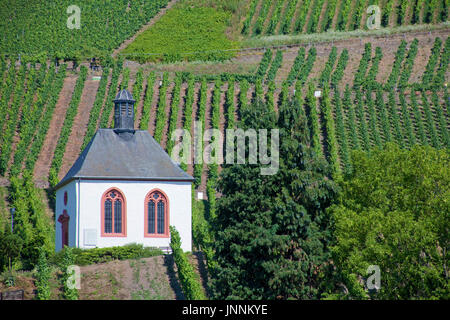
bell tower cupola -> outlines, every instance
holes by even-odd
[[[117,95],[114,100],[115,107],[114,112],[114,131],[117,133],[127,132],[134,133],[134,107],[135,101],[129,91],[124,89],[120,91]]]

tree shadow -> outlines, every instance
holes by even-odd
[[[175,265],[174,261],[173,256],[172,254],[166,254],[168,255],[164,255],[164,266],[166,266],[168,271],[169,280],[171,288],[175,291],[176,300],[185,300],[184,293],[183,295],[182,289],[175,271]]]
[[[211,298],[212,294],[212,293],[208,284],[209,280],[209,276],[207,268],[205,264],[205,258],[203,252],[199,251],[196,252],[193,252],[193,257],[194,255],[197,260],[198,269],[200,276],[202,285],[205,290],[206,294],[208,298]]]

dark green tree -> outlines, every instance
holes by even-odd
[[[273,175],[261,175],[261,164],[225,165],[218,183],[218,190],[222,195],[217,204],[216,237],[215,245],[217,265],[212,275],[215,299],[314,299],[319,297],[319,290],[324,282],[322,270],[328,268],[328,243],[330,236],[328,229],[328,218],[324,211],[334,199],[336,192],[336,184],[330,179],[331,169],[324,158],[316,155],[310,144],[306,118],[302,107],[296,98],[280,107],[278,118],[264,103],[258,100],[254,104],[243,110],[240,127],[244,129],[279,129],[280,142],[279,147],[279,171]]]
[[[11,232],[11,227],[8,223],[4,225],[4,230],[0,230],[0,273],[7,269],[11,266],[14,265],[17,260],[19,260],[21,251],[23,246],[23,241],[19,235]]]

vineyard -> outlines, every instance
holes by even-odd
[[[350,169],[349,154],[353,149],[369,150],[392,140],[406,149],[417,143],[440,148],[449,148],[449,107],[446,83],[450,50],[450,39],[437,36],[430,40],[422,36],[408,41],[399,38],[396,46],[383,49],[386,45],[381,39],[366,43],[359,52],[344,44],[330,48],[323,45],[264,51],[253,75],[227,74],[217,76],[167,72],[159,73],[143,67],[127,67],[120,59],[110,68],[104,68],[101,81],[91,81],[92,73],[82,64],[71,89],[67,107],[63,110],[54,110],[65,82],[66,65],[58,67],[41,65],[24,66],[12,65],[6,60],[1,60],[2,85],[0,91],[2,121],[0,170],[3,177],[19,175],[25,169],[34,171],[42,186],[55,184],[65,175],[72,162],[91,139],[98,127],[112,127],[112,100],[120,88],[128,88],[137,101],[135,105],[135,127],[148,130],[170,154],[175,144],[170,138],[177,127],[194,131],[194,120],[201,121],[203,130],[214,128],[223,131],[235,127],[239,120],[239,109],[257,99],[265,100],[273,110],[277,110],[292,96],[298,98],[308,117],[311,142],[315,150],[326,157],[337,173]],[[217,177],[219,166],[198,163],[183,166],[195,179],[195,187],[205,192]],[[56,143],[48,154],[41,154],[48,131],[57,134]],[[58,128],[49,128],[52,114],[63,112],[63,119]],[[81,110],[90,112],[82,127],[76,126]],[[322,92],[320,99],[314,96],[316,89]],[[88,94],[92,95],[91,102],[86,105]],[[417,61],[419,53],[423,61]],[[39,170],[43,165],[47,170]]]
[[[145,23],[167,5],[168,0],[136,1],[123,0],[110,2],[105,6],[105,1],[79,1],[75,3],[69,0],[48,2],[42,1],[25,1],[7,0],[2,2],[2,10],[0,14],[0,29],[2,33],[0,44],[0,53],[15,58],[20,54],[23,61],[44,61],[49,57],[65,58],[79,60],[86,57],[94,56],[107,58],[107,54],[117,47],[125,40],[131,37]],[[68,24],[76,24],[76,13],[79,13],[79,27],[68,28]],[[76,5],[79,10],[69,10],[71,5]]]
[[[0,272],[0,289],[13,269],[27,272],[35,280],[36,298],[49,299],[51,272],[71,265],[84,256],[87,265],[112,258],[107,248],[79,251],[63,250],[55,255],[54,225],[55,189],[100,128],[114,128],[114,99],[120,90],[127,89],[134,97],[134,129],[148,131],[169,155],[176,156],[182,142],[191,142],[191,154],[181,147],[180,167],[194,178],[192,186],[192,250],[200,251],[198,270],[192,266],[192,257],[181,250],[181,237],[171,224],[172,266],[167,266],[187,299],[232,298],[368,298],[366,290],[361,288],[350,265],[358,266],[358,278],[369,259],[377,259],[393,272],[383,274],[398,286],[375,297],[448,298],[448,275],[441,270],[446,257],[440,250],[448,243],[445,197],[448,193],[448,152],[450,148],[450,100],[448,81],[450,73],[449,0],[191,0],[45,1],[4,0],[0,16],[0,141]],[[255,170],[268,169],[259,164],[224,166],[228,128],[280,128],[279,175],[257,175]],[[133,244],[115,249],[121,260],[132,256],[149,257],[163,253]],[[328,278],[329,271],[352,292],[314,284]],[[67,273],[54,281],[63,281],[62,299],[77,299],[78,291],[68,288]],[[253,269],[239,273],[250,265],[263,277],[255,285]],[[368,255],[363,260],[356,258],[358,249]],[[336,270],[327,270],[332,255]],[[81,28],[74,27],[80,9]],[[370,25],[379,22],[381,29],[371,30]],[[240,283],[241,289],[230,288],[230,283]],[[191,137],[178,135],[183,128]],[[197,271],[205,275],[200,284]],[[417,283],[402,280],[417,277]],[[309,263],[296,265],[304,257]],[[337,230],[329,227],[331,217]],[[371,239],[370,228],[377,230]]]
[[[315,33],[325,32],[330,30],[343,31],[348,31],[362,29],[368,29],[366,22],[368,17],[378,12],[374,9],[366,10],[372,5],[378,6],[380,15],[380,27],[391,27],[414,24],[426,24],[442,22],[446,22],[449,12],[449,2],[444,0],[430,1],[403,0],[399,1],[388,0],[384,1],[373,0],[369,1],[365,0],[325,0],[250,0],[248,6],[248,10],[241,31],[243,35],[248,36],[288,34]]]

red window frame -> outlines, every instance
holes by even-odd
[[[144,215],[144,237],[157,238],[169,238],[169,209],[170,207],[168,198],[166,194],[162,190],[158,189],[153,189],[146,195],[145,200],[144,206],[145,210]],[[155,208],[154,212],[155,216],[155,233],[149,233],[148,226],[148,204],[150,200],[155,201]],[[158,228],[158,224],[157,211],[159,201],[164,203],[164,233],[157,233]],[[155,200],[152,196],[156,194],[160,196]]]
[[[113,187],[104,192],[102,196],[101,201],[101,237],[126,237],[127,235],[126,221],[127,215],[126,209],[127,207],[126,203],[126,199],[123,192],[119,188]],[[114,221],[115,217],[114,209],[115,211],[114,200],[120,199],[122,203],[121,209],[122,213],[122,222],[121,227],[122,233],[114,233]],[[109,198],[112,202],[112,217],[111,221],[112,227],[112,233],[105,233],[105,201]],[[111,195],[112,191],[116,193],[116,197],[112,198]]]

